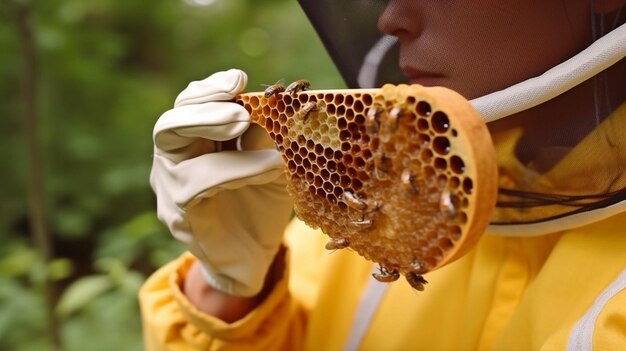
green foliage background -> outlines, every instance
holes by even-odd
[[[0,159],[3,163],[0,181],[0,350],[142,350],[141,328],[136,295],[138,288],[150,273],[183,251],[156,218],[154,197],[148,183],[152,151],[151,134],[152,126],[160,114],[171,107],[176,94],[190,81],[200,79],[216,71],[236,67],[244,69],[250,76],[248,90],[263,90],[262,85],[280,80],[309,79],[314,88],[339,88],[345,86],[295,0],[154,0],[149,2],[104,0],[0,0]],[[32,241],[28,202],[29,154],[25,139],[24,98],[20,93],[25,60],[22,50],[24,40],[17,28],[17,9],[31,8],[30,20],[34,29],[37,69],[36,107],[45,194],[46,221],[54,248],[52,260],[46,263]],[[52,281],[52,300],[48,303],[44,294],[45,281]],[[53,311],[56,323],[46,319],[46,311]],[[56,343],[50,335],[60,335]]]

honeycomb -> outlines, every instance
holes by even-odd
[[[330,250],[350,248],[367,259],[379,263],[379,272],[373,276],[382,282],[392,281],[403,275],[414,288],[422,290],[425,282],[421,275],[455,260],[471,249],[486,228],[495,205],[497,177],[495,153],[488,130],[478,114],[462,96],[446,88],[414,85],[386,85],[379,89],[311,90],[294,93],[278,93],[268,96],[258,93],[239,94],[235,100],[250,112],[252,121],[266,130],[283,156],[288,183],[287,188],[294,201],[296,215],[310,226],[321,229],[331,239],[325,247]]]

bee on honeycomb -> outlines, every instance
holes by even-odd
[[[296,80],[287,86],[285,93],[289,94],[289,95],[293,96],[298,92],[306,90],[310,88],[310,82],[306,80]]]
[[[274,95],[275,96],[280,93],[285,91],[285,88],[283,84],[283,80],[282,79],[280,80],[274,84],[270,85],[266,85],[265,84],[266,88],[263,95],[266,99]]]

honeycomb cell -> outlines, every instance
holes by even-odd
[[[323,188],[317,188],[316,193],[317,196],[320,197],[325,197],[326,194]]]
[[[328,159],[322,156],[318,156],[316,160],[316,164],[321,168],[325,167],[327,160]]]
[[[450,126],[449,118],[448,117],[445,113],[441,111],[438,111],[433,114],[432,119],[432,125],[434,130],[439,133],[443,133],[447,132]]]
[[[249,101],[249,104],[251,108],[251,110],[254,109],[258,108],[260,104],[260,100],[258,96],[252,96]]]
[[[339,139],[342,141],[347,141],[352,139],[352,133],[348,130],[342,130],[339,134]]]
[[[429,130],[430,128],[430,126],[428,120],[424,118],[419,118],[417,121],[417,129],[422,132],[425,132]]]
[[[372,152],[371,150],[366,148],[367,149],[362,150],[362,157],[367,160],[371,159],[372,157]]]
[[[309,157],[308,156],[309,152],[307,148],[305,147],[301,147],[298,152],[299,155],[303,158]]]
[[[297,172],[296,171],[297,166],[295,161],[293,160],[289,160],[287,166],[289,172],[293,173]]]
[[[354,164],[357,169],[362,169],[364,168],[366,164],[365,160],[361,157],[358,157],[354,159]]]
[[[320,133],[325,134],[330,134],[332,135],[334,133],[329,133],[329,131],[330,127],[326,124],[322,124],[318,126]],[[315,129],[316,127],[312,125],[311,128]]]
[[[288,159],[292,159],[294,155],[293,150],[289,149],[285,149],[285,151],[284,152]]]
[[[449,187],[452,189],[457,189],[460,185],[460,180],[458,177],[454,176],[449,179]]]
[[[448,183],[448,178],[445,173],[444,175],[443,173],[438,175],[437,176],[437,186],[440,188],[445,189],[445,188]]]
[[[296,99],[295,98],[291,104],[291,105],[294,111],[297,111],[301,109],[302,108],[302,104],[301,104],[300,100]]]
[[[300,176],[304,176],[306,172],[306,171],[303,166],[299,165],[301,166],[297,166],[296,173],[296,174]]]
[[[307,183],[312,184],[315,178],[314,172],[309,171],[305,173],[305,178],[307,182]]]
[[[349,187],[352,183],[351,177],[349,176],[345,176],[345,175],[340,178],[340,186],[345,189],[345,188]]]
[[[332,102],[337,105],[341,105],[342,104],[344,100],[344,96],[342,94],[338,94],[333,97],[333,96],[329,94],[325,100],[329,103]]]
[[[454,173],[458,174],[462,174],[465,170],[465,165],[463,161],[459,156],[455,155],[453,155],[450,159],[450,167]]]
[[[428,102],[424,101],[420,101],[417,105],[416,111],[419,115],[424,116],[430,116],[431,114],[431,106]]]
[[[337,166],[337,173],[340,175],[346,174],[346,168],[345,164],[341,163],[338,163]]]
[[[318,144],[317,143],[314,147],[314,153],[317,155],[322,155],[324,151],[324,147],[322,145]]]
[[[362,99],[363,103],[365,106],[369,106],[373,104],[373,97],[369,94],[363,94]]]
[[[423,146],[428,146],[430,142],[431,139],[429,135],[422,133],[420,133],[417,138],[417,141],[418,145]]]
[[[336,114],[339,115],[345,115],[346,107],[343,105],[341,105],[336,108]]]
[[[445,155],[449,154],[451,146],[450,147],[450,142],[447,137],[440,136],[434,138],[432,144],[433,148],[435,152],[441,155]]]
[[[342,188],[344,187],[340,180],[338,186],[333,189],[333,194],[338,198],[340,198],[343,193],[343,189]]]
[[[473,188],[473,181],[469,178],[465,178],[463,181],[463,190],[467,195],[472,194]]]
[[[337,122],[337,127],[342,130],[347,128],[347,120],[343,119],[339,119]]]
[[[335,151],[333,149],[329,148],[325,148],[324,150],[323,157],[327,159],[332,159],[335,153]]]
[[[428,163],[430,163],[433,157],[433,152],[429,149],[423,149],[420,153],[420,158],[423,162]]]
[[[352,106],[354,103],[354,97],[352,95],[348,95],[344,97],[344,101],[343,104],[344,105],[347,107],[352,107]]]
[[[323,185],[324,181],[320,175],[316,175],[313,184],[314,184],[316,188],[320,188]]]
[[[326,169],[322,169],[320,173],[321,176],[323,180],[329,180],[330,178],[330,172]]]
[[[460,226],[456,225],[452,225],[448,227],[448,236],[454,241],[456,241],[460,239],[462,234],[462,230]]]
[[[345,118],[349,121],[350,121],[354,120],[356,116],[354,112],[355,111],[351,109],[347,109],[345,113]]]
[[[445,158],[440,157],[436,157],[434,161],[434,165],[435,169],[442,171],[447,169],[447,162]]]
[[[327,160],[326,167],[330,172],[335,173],[337,169],[337,165],[335,161],[331,160]]]
[[[285,111],[285,105],[284,100],[283,102],[282,100],[278,102],[277,107],[276,107],[278,112],[280,113],[284,113]]]
[[[450,238],[444,237],[445,238],[440,238],[438,242],[438,247],[444,252],[448,251],[450,249],[454,246],[454,244]]]
[[[354,103],[353,107],[353,111],[358,114],[362,113],[364,110],[364,106],[362,101],[358,100]]]

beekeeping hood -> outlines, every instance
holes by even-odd
[[[626,210],[626,58],[626,10],[620,1],[603,1],[619,4],[599,12],[598,0],[577,0],[585,3],[586,12],[565,13],[569,24],[580,22],[584,15],[586,39],[573,53],[540,71],[487,91],[469,88],[467,84],[483,84],[468,73],[463,86],[447,86],[456,90],[470,100],[488,123],[498,155],[499,175],[499,192],[496,210],[492,217],[490,231],[506,235],[537,235],[584,225]],[[462,36],[462,50],[491,50],[493,73],[501,75],[503,71],[517,72],[523,68],[529,55],[499,55],[500,47],[485,45],[483,33],[462,26],[465,22],[442,11],[450,2],[436,2],[400,0],[343,0],[339,1],[298,0],[312,23],[347,84],[352,88],[378,87],[385,83],[410,82],[407,76],[425,74],[419,71],[402,70],[402,36],[410,33],[382,33],[377,23],[383,14],[389,22],[389,7],[399,3],[418,12],[433,4],[438,4],[432,12],[442,12],[419,25],[428,26],[437,20],[444,21],[452,19],[454,28],[445,34]],[[450,46],[445,46],[446,62],[459,67],[466,72],[473,72],[476,65],[486,65],[474,55],[463,57]],[[432,32],[415,33],[414,40],[429,40],[429,46],[414,54],[419,62],[420,55],[430,58],[429,50],[441,50],[438,40],[433,38]],[[534,21],[527,13],[513,13],[504,6],[499,7],[511,23]],[[517,34],[507,49],[527,53],[529,49]],[[467,9],[465,16],[481,15],[474,7],[481,6],[480,2],[463,2]],[[561,41],[580,35],[572,25]],[[551,50],[535,52],[530,57],[548,56]],[[486,17],[483,23],[482,30],[488,29],[490,19]],[[563,0],[562,9],[567,12],[567,0]],[[552,35],[562,27],[547,31]],[[433,64],[443,72],[447,69]]]

